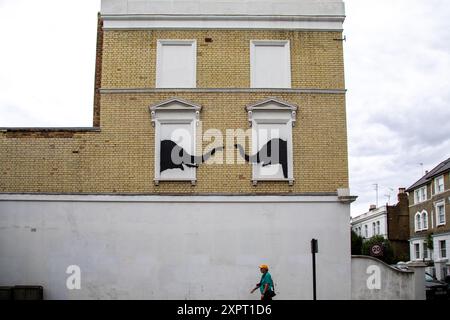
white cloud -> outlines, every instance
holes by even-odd
[[[99,1],[85,0],[74,2],[47,0],[39,1],[11,0],[1,2],[2,8],[0,12],[0,35],[2,42],[2,49],[0,53],[0,126],[91,126],[92,122],[97,14],[100,7]]]
[[[422,169],[419,163],[424,163],[425,169],[430,169],[450,156],[450,126],[446,120],[450,118],[450,80],[449,76],[450,70],[450,26],[448,18],[450,11],[446,2],[437,0],[425,1],[418,0],[412,1],[401,0],[391,1],[383,0],[373,1],[349,0],[346,3],[348,18],[344,28],[348,39],[345,47],[347,88],[349,89],[347,102],[349,131],[350,171],[352,192],[360,197],[352,207],[352,214],[356,215],[367,211],[369,205],[376,202],[373,184],[380,183],[379,204],[386,203],[385,193],[392,193],[391,200],[395,200],[397,187],[407,187],[420,178]],[[394,188],[395,192],[391,192],[389,188]]]

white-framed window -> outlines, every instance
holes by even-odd
[[[365,238],[368,238],[368,225],[363,226],[365,227]]]
[[[421,215],[422,223],[422,229],[420,230],[428,230],[428,213],[425,211],[423,211]]]
[[[435,178],[435,194],[438,194],[444,192],[444,176],[440,176],[440,177]]]
[[[377,221],[377,234],[380,235],[381,234],[380,225],[380,221]]]
[[[422,222],[421,215],[419,212],[415,214],[415,229],[416,233],[417,231],[421,231],[422,229]]]
[[[156,83],[156,88],[196,88],[197,58],[197,49],[196,40],[157,40]]]
[[[428,259],[428,252],[427,243],[425,242],[423,242],[423,257],[424,259]]]
[[[414,246],[415,255],[415,259],[418,260],[420,259],[420,245],[419,243],[415,243]]]
[[[444,225],[446,224],[445,207],[445,201],[442,201],[435,204],[436,218],[436,224],[437,226]]]
[[[446,247],[446,240],[440,240],[439,242],[439,246],[440,258],[444,259],[447,258]]]
[[[194,184],[196,180],[196,169],[199,161],[195,155],[196,145],[196,128],[199,120],[200,106],[180,99],[171,99],[150,107],[152,119],[152,124],[155,129],[154,165],[155,171],[154,182],[158,185],[160,181],[190,181]]]
[[[372,224],[372,234],[374,237],[377,233],[376,232],[376,224],[374,221]]]
[[[267,99],[247,107],[248,117],[249,122],[252,128],[251,149],[251,155],[245,155],[242,146],[239,146],[241,154],[252,163],[252,180],[255,185],[259,181],[287,181],[291,186],[294,182],[293,153],[292,128],[295,124],[296,120],[296,112],[298,107],[286,102],[275,99]]]
[[[290,44],[289,40],[250,40],[250,50],[251,88],[291,88],[291,63]]]
[[[427,187],[425,186],[420,188],[419,188],[414,191],[414,200],[416,204],[419,203],[423,202],[427,200]]]

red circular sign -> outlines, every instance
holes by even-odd
[[[376,244],[371,247],[371,254],[374,256],[382,256],[383,254],[383,249],[380,245]]]

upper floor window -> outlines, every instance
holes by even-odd
[[[196,88],[196,64],[197,57],[196,40],[158,40],[157,45],[156,88]]]
[[[380,227],[380,221],[377,221],[377,234],[379,235],[381,234],[380,230],[381,232]]]
[[[368,227],[369,226],[365,225],[365,238],[368,238]]]
[[[287,40],[252,40],[250,46],[251,82],[251,88],[291,88],[291,69],[290,42]]]
[[[376,231],[376,224],[374,221],[372,224],[372,228],[373,236],[377,234]]]
[[[236,145],[243,157],[253,165],[253,183],[266,180],[279,181],[287,181],[292,185],[294,181],[292,128],[295,124],[297,106],[275,99],[268,99],[247,107],[248,115],[248,119],[252,128],[252,155],[245,154],[242,146]]]
[[[436,215],[437,225],[444,225],[446,224],[445,209],[445,201],[441,201],[435,205],[436,211]]]
[[[441,193],[444,192],[444,178],[445,177],[441,176],[435,179],[435,194]]]
[[[422,230],[427,230],[428,228],[428,215],[426,211],[423,211],[421,217],[422,215]]]
[[[414,192],[414,202],[417,203],[423,202],[427,200],[427,189],[425,185],[424,187],[417,189]]]
[[[422,229],[422,223],[421,214],[420,213],[416,213],[415,218],[415,231],[421,231]]]
[[[190,181],[195,184],[196,178],[196,168],[202,161],[195,156],[196,144],[196,129],[201,107],[192,103],[176,99],[171,99],[151,107],[152,122],[155,129],[155,161],[154,165],[155,173],[155,183],[158,185],[160,181]]]

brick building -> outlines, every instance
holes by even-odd
[[[432,270],[439,279],[444,279],[447,274],[450,274],[450,264],[448,260],[448,254],[450,247],[450,158],[438,165],[422,177],[408,189],[410,206],[409,208],[410,224],[410,252],[412,260],[423,260],[431,262]],[[427,242],[432,241],[431,245]]]
[[[409,202],[407,193],[405,192],[405,188],[400,188],[397,196],[398,200],[395,205],[391,205],[387,204],[377,208],[376,205],[372,205],[368,212],[352,218],[351,222],[352,230],[365,239],[369,239],[374,236],[380,235],[389,240],[393,249],[395,259],[403,261],[409,261],[409,238],[410,234],[409,227]]]
[[[257,1],[159,1],[103,0],[99,18],[93,128],[4,128],[0,130],[0,223],[4,231],[0,234],[0,255],[10,257],[1,264],[0,285],[26,281],[44,284],[49,298],[222,298],[226,299],[249,298],[248,289],[254,284],[261,261],[270,264],[282,299],[310,299],[311,293],[310,239],[319,238],[319,298],[350,298],[350,238],[348,232],[351,196],[349,192],[342,26],[345,17],[343,1]],[[63,274],[69,265],[79,265],[83,273],[83,290],[67,291]],[[278,146],[280,158],[264,164],[259,153],[272,146]],[[179,163],[168,157],[175,149],[182,158]]]

